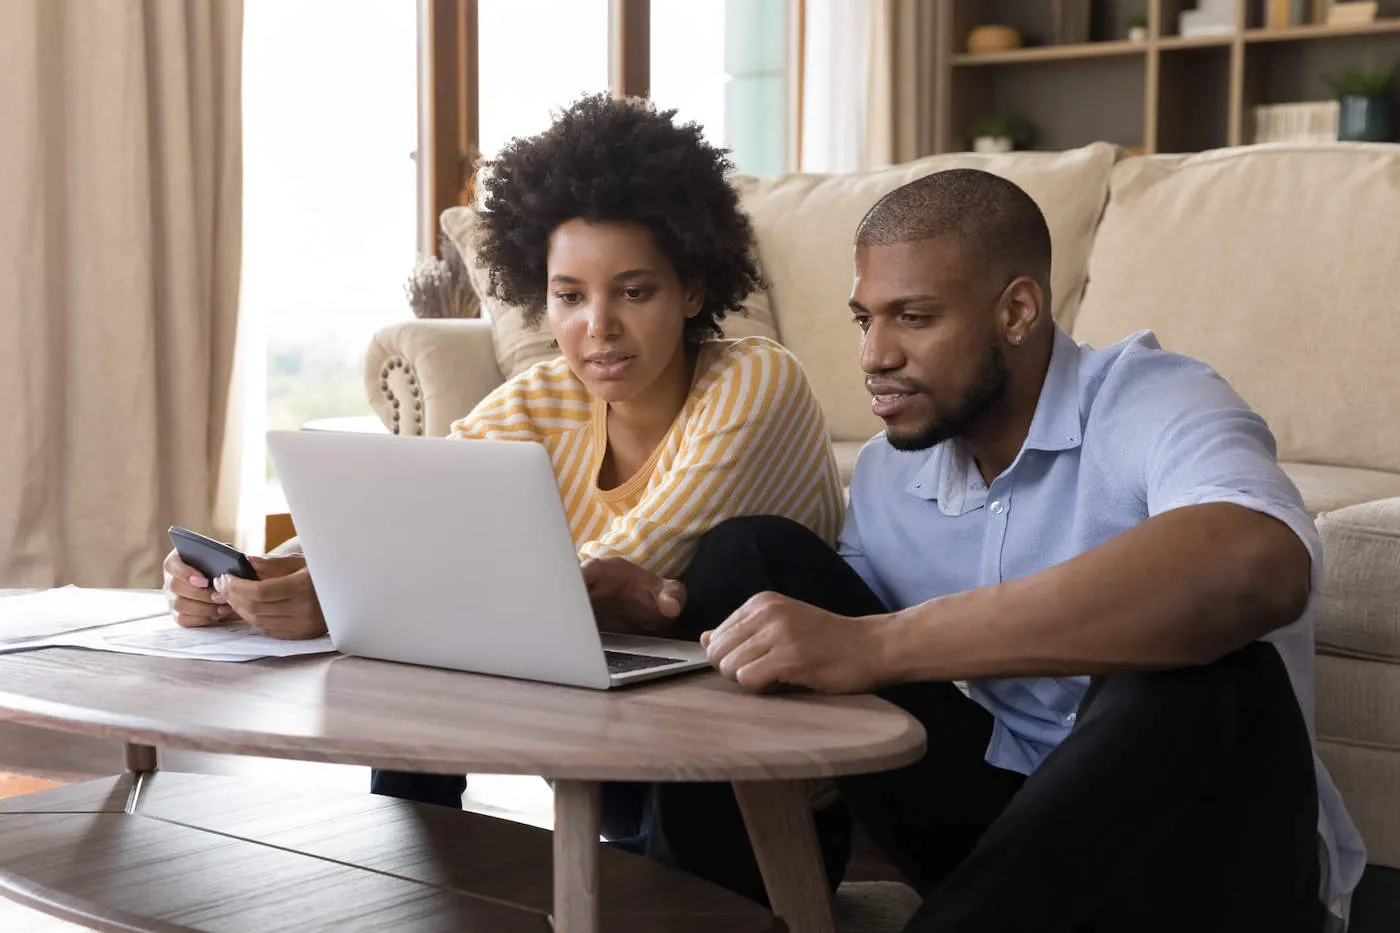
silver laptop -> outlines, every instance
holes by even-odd
[[[268,441],[335,647],[344,654],[599,689],[621,686],[707,667],[703,648],[692,642],[603,634],[598,631],[548,454],[542,446],[529,442],[455,440],[325,432],[269,432]]]

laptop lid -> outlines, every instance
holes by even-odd
[[[526,442],[465,440],[317,432],[269,432],[268,441],[335,647],[346,654],[602,689],[610,686],[606,662],[548,454],[541,445]]]

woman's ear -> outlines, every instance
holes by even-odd
[[[697,281],[687,286],[684,293],[685,309],[685,318],[692,319],[698,315],[704,305],[705,293],[703,284]]]

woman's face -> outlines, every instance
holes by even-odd
[[[670,262],[657,249],[647,228],[629,223],[592,223],[576,218],[560,225],[550,236],[547,266],[547,320],[569,366],[591,393],[609,403],[628,402],[644,394],[669,367],[683,362],[685,321],[700,312],[702,298],[698,290],[685,288]]]

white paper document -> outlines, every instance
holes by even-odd
[[[137,590],[88,589],[70,586],[0,599],[0,647],[35,639],[56,636],[90,628],[169,614],[169,608],[164,594],[159,591]]]
[[[196,628],[182,628],[169,613],[163,616],[144,619],[77,633],[66,641],[72,646],[124,653],[205,660],[240,661],[272,657],[290,657],[335,651],[328,636],[302,640],[283,640],[261,635],[244,623]]]
[[[307,655],[335,651],[328,637],[291,641],[262,636],[244,623],[184,629],[175,622],[162,592],[143,590],[107,590],[67,587],[0,599],[0,653],[33,650],[50,647],[71,647],[152,656],[224,661],[243,661],[261,658]]]

